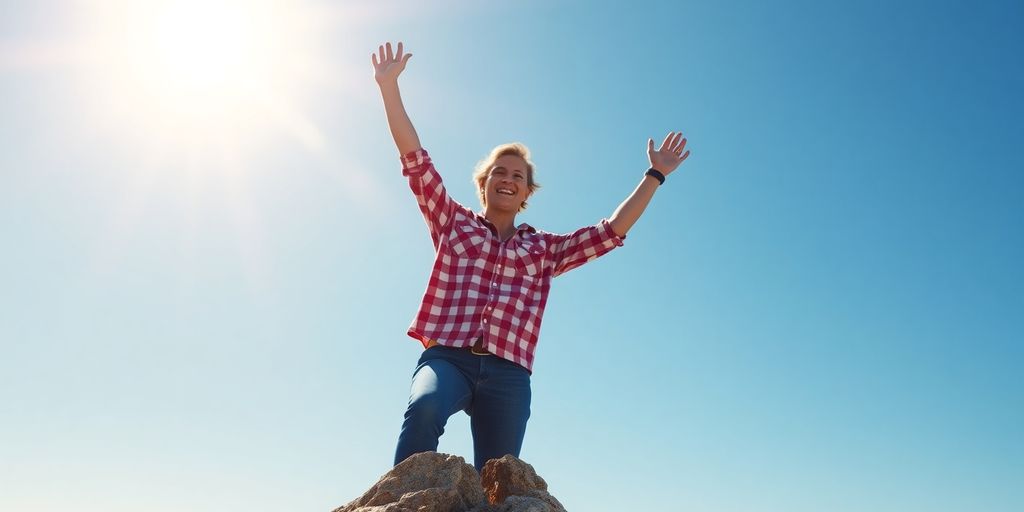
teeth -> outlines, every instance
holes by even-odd
[[[505,189],[497,189],[497,192],[503,194],[510,195],[514,195],[514,194],[511,190]]]

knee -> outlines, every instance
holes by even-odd
[[[431,395],[423,395],[415,399],[410,402],[405,413],[405,417],[407,421],[421,425],[444,425],[447,420],[440,401]]]

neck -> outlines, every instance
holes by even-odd
[[[493,210],[486,208],[484,213],[484,217],[495,226],[498,231],[502,241],[507,239],[514,234],[516,229],[515,222],[516,213],[503,211]]]

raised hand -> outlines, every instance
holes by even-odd
[[[380,84],[392,82],[397,82],[398,77],[405,68],[406,64],[413,54],[409,53],[403,55],[403,42],[397,43],[397,52],[393,52],[391,43],[387,41],[386,45],[380,45],[377,53],[372,54],[371,58],[375,73],[375,80]]]
[[[666,137],[659,149],[655,152],[653,139],[649,139],[648,144],[648,154],[651,166],[659,171],[666,176],[675,170],[690,154],[689,150],[684,151],[687,140],[683,137],[681,132],[676,133],[670,132]]]

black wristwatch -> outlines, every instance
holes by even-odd
[[[645,174],[653,177],[659,181],[659,186],[665,182],[665,177],[663,173],[652,167],[647,170]]]

